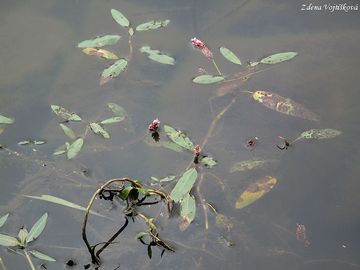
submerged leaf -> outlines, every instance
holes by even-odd
[[[169,182],[173,181],[176,177],[175,175],[170,175],[164,178],[160,179],[159,179],[155,177],[151,177],[151,181],[152,180],[156,182],[164,183],[165,182]]]
[[[241,65],[241,61],[240,60],[232,51],[225,47],[220,47],[220,51],[223,56],[229,61],[235,64],[240,65]]]
[[[163,64],[174,65],[175,63],[175,59],[165,53],[158,50],[151,49],[149,46],[144,46],[139,49],[141,53],[146,53],[148,54],[148,58],[156,62]]]
[[[90,55],[92,55],[104,58],[105,59],[115,60],[119,57],[112,52],[107,50],[94,48],[86,48],[82,50],[85,54]]]
[[[187,170],[178,181],[177,183],[171,192],[170,196],[173,200],[175,202],[179,202],[189,193],[193,186],[197,178],[197,172],[195,168],[190,168],[192,169]]]
[[[196,77],[192,80],[194,83],[201,84],[212,84],[220,82],[224,80],[225,79],[224,76],[218,75],[200,75]]]
[[[254,100],[262,104],[268,108],[281,113],[313,121],[319,121],[320,117],[303,106],[299,104],[288,98],[283,97],[274,93],[258,90],[253,93],[252,96]]]
[[[282,52],[284,53],[279,53],[268,56],[269,57],[262,58],[259,62],[263,64],[276,64],[285,61],[287,61],[295,57],[298,53],[296,52]]]
[[[161,27],[165,27],[169,24],[170,20],[162,20],[164,21],[158,20],[152,20],[139,25],[136,27],[136,31],[144,31],[153,30],[157,29]]]
[[[180,216],[184,218],[185,217],[187,217],[188,222],[190,223],[194,220],[196,213],[196,206],[194,197],[189,194],[186,194],[184,198],[182,200],[180,204]]]
[[[102,85],[106,83],[113,78],[114,78],[120,75],[120,73],[124,71],[127,66],[128,62],[127,60],[122,58],[117,61],[109,67],[105,69],[102,73],[100,83],[100,85]]]
[[[68,148],[69,148],[70,144],[69,146],[69,143],[66,143],[62,145],[55,149],[54,153],[52,154],[55,155],[60,155],[66,153]]]
[[[192,151],[194,147],[194,145],[192,141],[186,136],[186,134],[181,131],[177,130],[174,128],[168,125],[164,125],[164,130],[167,135],[169,138],[171,140],[178,145]]]
[[[229,173],[233,173],[237,171],[244,171],[251,170],[256,168],[261,167],[268,163],[274,161],[272,160],[253,159],[251,160],[247,160],[235,163],[231,168]]]
[[[4,116],[0,114],[0,124],[10,124],[14,123],[14,119],[13,118],[9,118]]]
[[[342,132],[338,130],[332,129],[328,129],[313,129],[306,131],[302,132],[299,138],[295,140],[302,139],[308,139],[306,140],[313,139],[331,139],[338,136],[342,134]]]
[[[226,230],[231,230],[233,227],[234,226],[232,221],[226,216],[222,214],[217,214],[216,217],[216,225],[221,228],[228,229]]]
[[[163,147],[174,151],[177,152],[183,152],[183,148],[179,145],[173,142],[168,141],[164,141],[160,140],[161,141],[156,142],[151,138],[150,137],[146,137],[144,140],[145,143],[149,146],[159,147]]]
[[[128,19],[119,11],[115,9],[111,9],[111,14],[114,20],[121,26],[125,28],[128,28],[130,25],[130,23]]]
[[[59,124],[61,128],[67,137],[68,136],[71,140],[75,140],[76,139],[76,135],[74,131],[72,129],[65,125],[61,123]]]
[[[0,227],[2,227],[5,223],[6,222],[9,215],[9,213],[6,214],[1,217],[0,218]]]
[[[118,123],[124,120],[126,118],[124,117],[116,116],[118,117],[114,117],[106,119],[101,121],[100,124],[109,124]]]
[[[106,36],[97,37],[93,39],[86,40],[79,43],[78,46],[80,48],[88,48],[97,47],[95,48],[102,47],[108,45],[112,45],[116,43],[117,43],[120,38],[120,36],[118,35],[104,35]]]
[[[58,116],[66,120],[73,121],[81,121],[82,119],[76,114],[71,112],[65,108],[57,105],[51,105],[51,108],[54,113]]]
[[[79,138],[73,142],[69,147],[67,150],[67,157],[69,160],[72,159],[77,156],[80,151],[82,148],[84,142],[83,138]]]
[[[35,257],[42,260],[54,262],[56,261],[55,259],[45,254],[35,250],[32,250],[28,252],[30,253]]]
[[[271,176],[265,176],[254,183],[250,184],[248,188],[242,193],[238,199],[235,204],[235,208],[240,209],[245,207],[253,203],[263,196],[272,189],[277,182],[277,179]]]
[[[90,123],[91,130],[96,134],[100,134],[103,138],[108,139],[110,138],[110,136],[108,132],[100,125],[98,123],[92,122],[94,123]]]
[[[22,244],[14,237],[3,234],[0,234],[0,244],[1,246],[10,247],[20,246]]]
[[[29,243],[34,240],[38,238],[44,229],[46,225],[48,214],[46,213],[44,213],[37,222],[33,225],[31,229],[27,235],[26,239],[26,243]]]
[[[211,157],[205,157],[207,156],[203,157],[200,159],[200,163],[206,167],[210,168],[214,167],[217,163],[217,161],[216,161]]]
[[[119,105],[115,103],[108,103],[107,105],[110,110],[114,113],[114,115],[119,117],[126,118],[128,116],[127,113],[124,108]]]

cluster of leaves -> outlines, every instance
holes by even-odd
[[[140,32],[154,30],[160,28],[165,27],[169,24],[170,20],[152,20],[138,25],[134,28],[132,27],[130,22],[123,13],[115,9],[111,9],[111,14],[114,20],[122,27],[128,31],[128,35],[130,51],[128,56],[120,58],[114,53],[108,50],[100,49],[101,47],[115,44],[120,40],[121,36],[119,35],[106,35],[83,41],[77,44],[79,48],[83,48],[83,52],[88,55],[93,55],[110,60],[116,60],[113,64],[108,67],[102,72],[100,80],[100,85],[103,85],[121,74],[127,67],[132,55],[132,39],[136,32]],[[147,54],[148,58],[154,61],[162,64],[171,65],[175,65],[175,59],[167,54],[158,50],[154,49],[147,45],[145,45],[138,49],[142,53]]]

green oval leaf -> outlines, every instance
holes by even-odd
[[[9,118],[2,115],[0,115],[0,124],[10,124],[14,123],[14,119],[13,118]]]
[[[276,64],[282,62],[287,61],[295,57],[298,53],[296,52],[282,52],[284,53],[279,53],[271,55],[267,57],[261,59],[259,62],[263,64]]]
[[[46,225],[48,215],[49,214],[45,213],[40,218],[33,226],[29,232],[26,238],[26,243],[29,243],[39,237]]]
[[[1,246],[10,247],[20,246],[22,244],[14,237],[2,234],[0,234],[0,244]]]
[[[128,19],[119,11],[115,9],[111,9],[111,14],[114,20],[121,26],[125,28],[128,28],[130,25],[130,23]]]
[[[28,234],[28,230],[27,232],[26,228],[21,228],[18,233],[18,238],[22,246],[25,246],[26,244],[26,239]]]
[[[163,147],[172,150],[176,152],[183,152],[183,150],[184,148],[177,144],[171,141],[163,141],[161,140],[157,142],[152,139],[153,138],[147,137],[144,140],[144,141],[148,146],[159,147]]]
[[[67,137],[68,136],[71,140],[75,140],[76,139],[76,135],[74,131],[72,129],[65,125],[61,123],[59,124],[61,128]]]
[[[239,58],[229,49],[225,47],[220,47],[220,51],[221,53],[224,57],[225,58],[229,61],[235,64],[240,65],[242,64]]]
[[[194,145],[192,141],[188,138],[184,132],[177,130],[174,128],[168,125],[164,125],[164,130],[169,139],[178,145],[192,151],[194,147]]]
[[[179,202],[189,193],[193,186],[197,178],[197,172],[195,168],[190,168],[192,169],[187,170],[177,182],[177,183],[171,192],[170,196],[174,201],[175,202]]]
[[[194,197],[189,194],[189,193],[185,195],[185,196],[182,200],[180,206],[180,216],[182,217],[186,217],[189,224],[190,223],[194,220],[194,219],[196,215],[196,206]]]
[[[118,117],[114,117],[106,119],[100,122],[100,124],[106,125],[107,124],[119,123],[120,122],[124,120],[125,118],[126,117],[116,116]]]
[[[104,35],[106,36],[97,37],[93,39],[86,40],[79,43],[77,47],[82,48],[97,47],[95,48],[102,47],[107,45],[111,45],[116,44],[121,37],[118,35]]]
[[[120,73],[124,71],[127,66],[128,62],[127,60],[122,58],[122,59],[117,60],[114,64],[107,68],[103,71],[101,76],[100,85],[102,85],[106,83],[113,78],[114,78],[120,75]]]
[[[90,127],[92,131],[96,134],[100,134],[103,138],[108,139],[110,138],[110,136],[108,132],[100,125],[98,123],[92,122],[94,123],[90,123]]]
[[[208,168],[210,168],[214,167],[217,163],[218,162],[211,157],[204,156],[206,157],[201,157],[200,162],[203,165]]]
[[[9,215],[9,213],[8,213],[4,215],[0,218],[0,227],[2,227],[5,223],[6,222]]]
[[[157,29],[161,27],[165,27],[169,24],[170,20],[162,20],[164,21],[158,20],[152,20],[139,25],[136,27],[136,31],[144,31],[153,30]]]
[[[66,120],[73,121],[81,121],[82,119],[76,114],[71,112],[65,108],[61,106],[55,105],[51,105],[51,108],[54,113],[58,116]]]
[[[78,154],[82,148],[84,143],[84,142],[83,138],[79,138],[76,140],[68,147],[67,152],[67,157],[69,160],[75,158]]]
[[[119,57],[112,52],[107,50],[94,48],[86,48],[82,50],[85,54],[90,55],[92,55],[104,58],[104,59],[115,60]]]
[[[200,75],[196,77],[192,80],[194,83],[201,84],[212,84],[220,82],[224,80],[225,79],[224,76],[218,75]]]
[[[35,250],[32,250],[28,252],[30,253],[35,257],[42,260],[54,262],[56,261],[55,259],[45,254]]]
[[[158,50],[154,50],[152,49],[148,46],[144,46],[139,49],[141,53],[146,53],[148,54],[148,58],[154,61],[162,64],[173,65],[175,64],[175,59],[165,53]]]

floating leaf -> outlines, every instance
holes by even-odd
[[[97,47],[95,48],[102,47],[108,45],[112,45],[118,42],[118,41],[121,37],[118,35],[104,35],[106,36],[97,37],[93,39],[86,40],[79,43],[78,46],[80,48],[88,48]]]
[[[50,195],[33,196],[29,195],[22,195],[25,197],[40,200],[49,202],[60,205],[72,208],[77,210],[86,211],[86,208],[74,203],[68,201],[58,197]],[[98,216],[104,217],[104,216],[95,212],[90,210],[90,214],[91,213]]]
[[[45,213],[40,218],[33,226],[29,232],[26,238],[26,242],[29,243],[34,240],[38,238],[44,229],[46,225],[48,215],[49,214]]]
[[[193,186],[197,178],[197,172],[195,168],[190,168],[192,169],[187,170],[178,181],[177,183],[171,192],[170,197],[175,201],[173,202],[178,202],[181,200],[189,193]]]
[[[171,140],[178,145],[192,151],[194,147],[194,145],[192,141],[186,136],[186,134],[181,131],[177,130],[174,128],[168,125],[164,125],[164,130],[167,135],[169,138]]]
[[[159,179],[155,177],[151,177],[151,181],[152,180],[156,182],[164,183],[165,182],[169,182],[173,181],[176,177],[175,175],[170,175],[164,178],[160,179]]]
[[[110,136],[108,132],[100,125],[98,123],[92,122],[94,123],[90,123],[91,130],[96,134],[100,134],[103,138],[108,139],[110,138]]]
[[[118,56],[114,54],[114,53],[107,50],[94,48],[86,48],[82,50],[85,54],[90,55],[92,55],[104,58],[105,59],[109,59],[114,60],[118,59]]]
[[[9,213],[8,213],[4,215],[0,218],[0,227],[2,227],[5,223],[6,222],[9,215]]]
[[[18,238],[22,246],[25,246],[26,244],[26,239],[28,234],[28,230],[27,232],[26,228],[21,228],[18,233]]]
[[[16,144],[20,145],[26,145],[31,143],[31,141],[29,140],[23,140],[25,141],[21,141]]]
[[[207,156],[203,157],[200,159],[200,163],[206,167],[210,168],[214,167],[217,163],[212,157],[205,157]]]
[[[144,46],[139,49],[141,53],[146,53],[148,54],[148,58],[156,62],[163,64],[174,65],[175,63],[175,59],[165,53],[158,50],[154,50],[152,49],[148,46]]]
[[[82,119],[76,114],[71,112],[63,107],[56,105],[51,105],[51,108],[54,113],[60,117],[66,120],[73,121],[81,121]]]
[[[122,117],[116,116],[118,117],[114,117],[106,119],[100,122],[100,124],[109,124],[118,123],[124,120],[125,118],[126,117]]]
[[[152,138],[148,137],[147,136],[144,140],[145,143],[150,146],[161,147],[163,147],[172,150],[176,152],[183,152],[183,148],[179,145],[173,142],[165,141],[161,141],[155,142]]]
[[[288,98],[283,97],[274,93],[258,90],[260,91],[255,91],[252,95],[254,99],[268,108],[284,114],[298,117],[309,120],[316,121],[320,120],[319,116],[309,110],[303,106],[299,104]]]
[[[212,84],[220,82],[224,80],[225,78],[223,76],[219,75],[200,75],[196,77],[192,80],[194,83],[201,84]]]
[[[240,65],[241,65],[241,62],[239,58],[229,49],[225,47],[220,47],[220,51],[223,56],[229,61],[235,64]]]
[[[119,11],[115,9],[111,9],[111,14],[114,20],[121,26],[125,28],[128,28],[130,25],[130,23],[128,19]]]
[[[59,124],[61,128],[67,137],[68,136],[71,140],[75,140],[76,139],[76,135],[74,131],[72,129],[65,125],[61,123]]]
[[[101,76],[100,85],[102,85],[106,83],[113,78],[117,77],[120,73],[124,71],[127,66],[128,62],[127,60],[122,58],[115,62],[114,64],[107,68],[103,71]]]
[[[124,108],[119,105],[115,103],[108,103],[107,105],[109,108],[114,114],[114,115],[119,117],[126,118],[128,116],[127,113]]]
[[[14,119],[13,118],[9,118],[4,116],[0,114],[0,124],[10,124],[14,123]]]
[[[79,138],[73,142],[69,147],[67,151],[67,157],[68,159],[72,159],[77,156],[80,151],[82,147],[84,142],[83,138]]]
[[[2,234],[0,234],[0,244],[1,246],[10,247],[20,246],[22,244],[14,237]]]
[[[61,147],[56,148],[53,154],[54,155],[60,155],[66,153],[68,148],[69,148],[70,144],[69,146],[69,143],[66,143],[60,146]]]
[[[40,140],[35,140],[34,139],[33,144],[37,145],[41,145],[46,143],[46,141]]]
[[[306,140],[313,139],[331,139],[338,136],[342,134],[342,132],[338,130],[332,129],[328,129],[313,129],[306,131],[302,132],[299,138],[298,138],[295,140],[302,139],[308,139]]]
[[[187,217],[188,222],[190,223],[194,220],[196,213],[196,206],[194,197],[187,193],[183,199],[182,200],[180,206],[180,216],[184,218],[185,217]]]
[[[136,27],[136,31],[144,31],[153,30],[157,29],[161,27],[165,27],[169,24],[170,20],[162,20],[164,21],[158,20],[152,20],[139,25]]]
[[[229,173],[233,173],[237,171],[244,171],[251,170],[256,168],[261,167],[270,162],[276,161],[274,160],[267,160],[257,159],[253,159],[251,160],[247,160],[235,163],[231,168]]]
[[[272,189],[277,182],[277,179],[271,176],[265,176],[254,183],[250,184],[248,188],[242,193],[236,202],[235,207],[235,208],[240,209],[245,207],[253,203],[263,196]]]
[[[42,260],[54,262],[56,261],[55,259],[45,254],[35,250],[32,250],[28,252],[30,253],[35,257]]]
[[[268,56],[269,57],[262,58],[259,62],[263,64],[276,64],[285,61],[287,61],[295,57],[298,53],[296,52],[282,52],[284,53],[279,53]]]

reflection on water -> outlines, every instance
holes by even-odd
[[[359,158],[358,91],[357,51],[359,42],[359,12],[301,12],[301,5],[282,1],[176,1],[128,1],[114,2],[92,1],[34,1],[5,1],[0,4],[0,32],[2,44],[0,50],[0,114],[15,117],[15,123],[7,126],[0,136],[0,143],[12,151],[0,150],[1,169],[0,216],[10,211],[8,222],[1,228],[1,232],[13,236],[24,223],[29,227],[45,212],[49,212],[49,221],[44,232],[33,247],[56,258],[57,262],[47,264],[48,269],[63,269],[66,261],[71,258],[77,261],[79,270],[90,260],[80,235],[83,213],[43,202],[25,199],[22,195],[52,194],[84,206],[96,188],[107,179],[127,176],[150,184],[150,176],[161,178],[171,174],[181,175],[193,157],[191,153],[179,153],[160,147],[152,147],[142,142],[148,124],[155,118],[185,131],[195,143],[201,143],[213,119],[232,99],[232,94],[212,100],[212,112],[208,101],[215,93],[217,87],[196,85],[191,82],[201,67],[210,73],[216,72],[211,63],[188,44],[194,36],[204,41],[213,50],[216,61],[226,76],[238,72],[239,68],[223,59],[216,49],[223,45],[237,53],[243,63],[277,52],[296,51],[300,54],[293,60],[255,75],[243,85],[243,90],[268,90],[299,102],[321,117],[321,122],[312,122],[274,112],[254,102],[249,94],[242,94],[220,120],[203,151],[217,160],[218,166],[205,170],[199,193],[195,193],[198,204],[196,218],[185,232],[179,231],[177,217],[167,218],[166,206],[146,208],[147,215],[157,215],[161,236],[176,248],[176,253],[160,256],[161,250],[154,249],[152,261],[148,259],[146,248],[133,236],[144,228],[141,222],[131,223],[116,243],[103,253],[103,269],[146,269],[222,269],[238,267],[249,269],[359,269],[360,238],[358,231],[360,201],[358,197]],[[172,23],[165,29],[136,34],[134,38],[134,54],[125,73],[102,87],[98,86],[98,76],[109,62],[84,55],[76,46],[77,42],[99,35],[117,33],[123,36],[117,49],[120,56],[127,53],[126,34],[110,17],[110,8],[120,9],[136,25],[152,19],[170,19]],[[55,157],[51,153],[67,139],[58,126],[60,120],[50,112],[49,104],[60,104],[91,122],[110,117],[105,104],[109,102],[120,103],[131,117],[126,124],[106,126],[112,138],[105,140],[88,132],[81,154],[72,161],[65,161],[63,156]],[[122,221],[120,205],[99,201],[95,207],[112,217],[113,221],[91,216],[88,232],[92,242],[108,239]],[[277,185],[258,202],[243,209],[234,209],[235,201],[250,183],[266,175],[272,175],[278,179]],[[342,131],[343,135],[331,140],[297,142],[286,150],[277,150],[278,136],[296,138],[303,131],[315,128],[334,128]],[[136,50],[144,44],[167,52],[176,58],[176,66],[165,66],[152,63]],[[254,170],[229,173],[234,162],[257,158],[279,161]],[[27,269],[26,260],[1,247],[0,256],[8,269]],[[46,139],[46,145],[20,147],[16,142],[28,139]],[[85,124],[70,123],[76,134],[83,134]],[[252,150],[243,146],[247,141],[255,136],[259,138]],[[206,221],[203,208],[199,203],[202,198],[210,204]],[[299,231],[299,225],[304,225],[309,246],[304,245],[304,232]],[[227,218],[225,223],[218,222],[220,214]],[[209,229],[204,229],[207,221]]]

